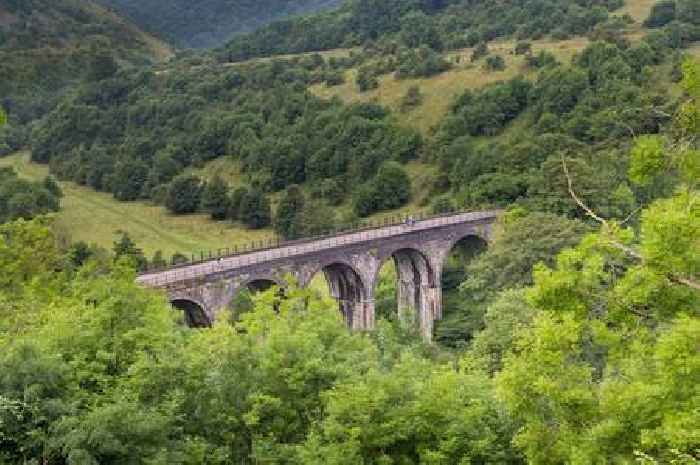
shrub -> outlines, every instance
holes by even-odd
[[[489,71],[501,71],[506,68],[506,64],[504,59],[499,55],[492,55],[487,57],[485,64],[485,68]]]
[[[201,192],[201,181],[197,176],[183,175],[174,179],[170,184],[166,198],[165,205],[172,213],[181,214],[191,213],[196,212],[200,204]]]

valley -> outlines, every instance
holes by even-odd
[[[698,465],[700,449],[700,0],[0,0],[0,464],[65,465],[466,465]]]

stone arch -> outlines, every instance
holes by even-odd
[[[347,262],[340,260],[333,260],[318,267],[317,271],[311,274],[311,279],[320,272],[322,272],[329,287],[331,296],[338,301],[339,310],[349,328],[354,329],[370,329],[373,325],[373,302],[370,297],[372,294],[358,270]]]
[[[489,244],[489,236],[478,231],[470,231],[470,232],[453,237],[446,245],[439,260],[439,266],[435,267],[439,269],[439,273],[442,274],[447,261],[453,251],[460,248],[460,246],[465,246],[468,250],[470,258],[476,255],[487,248]]]
[[[247,289],[252,292],[263,292],[274,286],[284,289],[287,284],[285,281],[275,276],[269,275],[265,275],[261,276],[255,276],[245,281],[240,285],[238,290]]]
[[[212,322],[205,309],[204,305],[198,302],[194,299],[177,297],[170,300],[170,303],[172,307],[183,312],[184,321],[187,326],[191,328],[205,328],[210,327]]]
[[[388,252],[381,261],[377,270],[377,274],[388,260],[393,260],[396,271],[396,296],[399,318],[403,321],[418,325],[424,337],[429,340],[432,336],[433,320],[439,316],[441,303],[440,294],[439,277],[435,271],[428,254],[414,247],[400,247]],[[377,285],[378,275],[372,284]]]

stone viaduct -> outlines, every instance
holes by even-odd
[[[499,211],[487,211],[446,215],[366,230],[344,233],[329,237],[284,244],[278,247],[254,251],[186,265],[173,269],[139,275],[137,281],[143,286],[164,289],[173,306],[184,311],[187,324],[196,327],[206,327],[225,310],[241,290],[265,288],[274,283],[284,289],[288,277],[293,277],[301,287],[308,285],[319,272],[324,274],[332,296],[338,301],[340,310],[349,328],[357,330],[372,330],[375,322],[375,290],[382,265],[388,260],[393,259],[397,272],[397,299],[400,318],[414,318],[424,338],[431,340],[434,321],[442,318],[441,276],[445,260],[458,242],[472,237],[488,243]]]

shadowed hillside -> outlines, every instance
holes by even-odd
[[[197,48],[209,47],[219,45],[238,33],[252,31],[274,20],[288,16],[338,5],[341,0],[203,0],[195,2],[184,0],[97,0],[102,4],[113,8],[130,18],[142,27],[182,46]]]
[[[0,103],[10,112],[12,120],[27,120],[37,118],[50,104],[55,95],[68,85],[73,84],[87,78],[98,78],[100,73],[109,73],[119,65],[142,65],[167,59],[173,54],[169,46],[147,34],[113,13],[91,2],[72,0],[0,0],[0,96]]]

